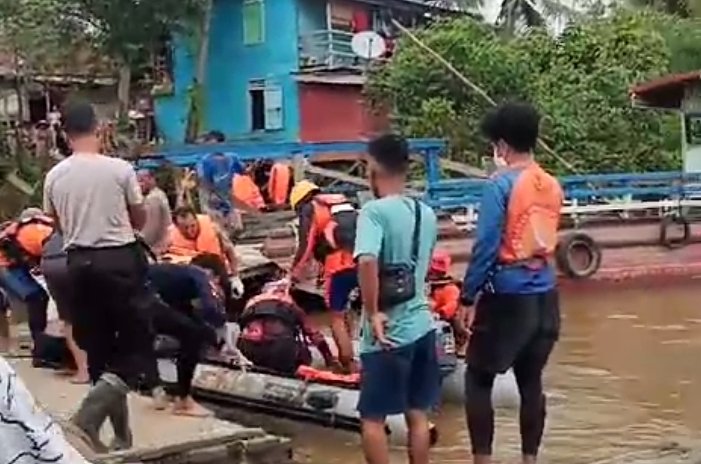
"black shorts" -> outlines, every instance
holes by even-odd
[[[73,304],[73,287],[68,274],[67,267],[63,273],[56,273],[44,274],[44,278],[46,283],[47,289],[56,306],[56,309],[60,320],[69,323],[71,322],[71,316],[70,311]]]
[[[482,294],[477,304],[472,336],[468,345],[467,360],[469,367],[492,373],[504,373],[521,357],[536,354],[542,356],[546,351],[548,356],[559,336],[560,322],[559,296],[556,289],[545,293],[535,294]]]

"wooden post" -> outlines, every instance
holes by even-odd
[[[300,181],[305,178],[305,167],[306,159],[302,153],[298,153],[293,155],[293,175],[295,183]]]

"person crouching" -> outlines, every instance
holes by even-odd
[[[307,341],[316,345],[328,366],[335,367],[336,362],[324,337],[309,322],[305,313],[295,303],[289,294],[287,284],[273,284],[264,289],[261,294],[249,300],[240,319],[242,330],[237,345],[242,354],[256,366],[292,376],[300,366],[311,364],[312,358]]]

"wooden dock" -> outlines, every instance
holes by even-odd
[[[129,450],[87,457],[93,464],[137,464],[156,463],[183,464],[187,463],[216,464],[244,463],[249,464],[283,464],[292,462],[291,444],[288,439],[272,435],[259,428],[248,428],[235,423],[212,418],[193,418],[174,416],[167,411],[157,411],[152,408],[150,399],[131,393],[129,399],[132,428],[134,433],[134,447]],[[32,368],[30,360],[24,359],[8,360],[32,393],[38,403],[50,414],[58,420],[65,420],[73,413],[88,390],[87,386],[73,385],[50,370]],[[103,430],[104,442],[109,443],[111,430],[108,424]],[[67,432],[66,437],[71,441],[71,436]]]

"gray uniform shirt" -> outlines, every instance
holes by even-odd
[[[64,249],[75,247],[100,248],[120,246],[135,242],[135,237],[128,211],[128,206],[143,204],[143,198],[133,167],[122,159],[92,154],[74,154],[53,167],[46,176],[44,187],[44,211],[57,216],[64,239]]]

